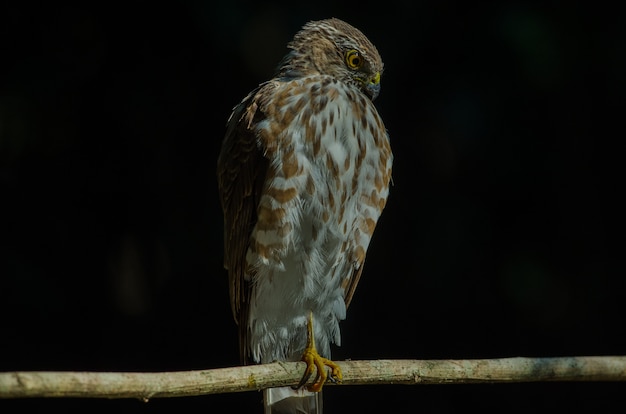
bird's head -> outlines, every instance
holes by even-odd
[[[317,73],[333,76],[340,81],[353,86],[359,89],[373,100],[378,96],[380,89],[380,81],[383,68],[383,62],[376,48],[362,32],[342,20],[333,18],[325,20],[308,22],[295,36],[288,46],[292,50],[283,60],[279,68],[279,76],[304,76]]]

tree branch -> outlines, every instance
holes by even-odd
[[[0,373],[0,398],[62,397],[99,398],[135,398],[147,401],[152,398],[195,396],[208,394],[241,392],[259,390],[265,388],[298,384],[305,366],[300,362],[277,362],[269,364],[194,371],[144,373],[128,372],[10,372]],[[343,370],[343,385],[384,384],[450,384],[535,382],[548,381],[626,381],[626,356],[582,356],[580,357],[479,359],[473,360],[385,360],[337,362]]]

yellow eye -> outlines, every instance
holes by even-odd
[[[363,63],[363,58],[360,53],[356,50],[352,49],[347,52],[345,58],[347,66],[352,69],[357,69],[361,67]]]

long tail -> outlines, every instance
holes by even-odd
[[[322,414],[322,392],[310,392],[303,388],[295,390],[290,387],[278,387],[264,390],[263,398],[264,402],[264,414]]]

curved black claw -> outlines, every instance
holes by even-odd
[[[300,381],[296,386],[292,386],[291,388],[295,390],[299,389],[305,385],[307,383],[311,376],[313,371],[313,365],[309,365],[307,362],[307,367]]]
[[[328,378],[332,383],[340,383],[342,379],[342,373],[340,367],[332,361],[319,355],[316,349],[313,334],[313,318],[311,312],[307,326],[307,345],[303,353],[301,360],[307,364],[306,370],[297,386],[291,387],[294,389],[299,389],[307,383],[313,373],[313,369],[317,370],[315,380],[313,384],[307,386],[307,390],[314,392],[319,392]],[[327,370],[326,367],[330,368],[330,374]]]

